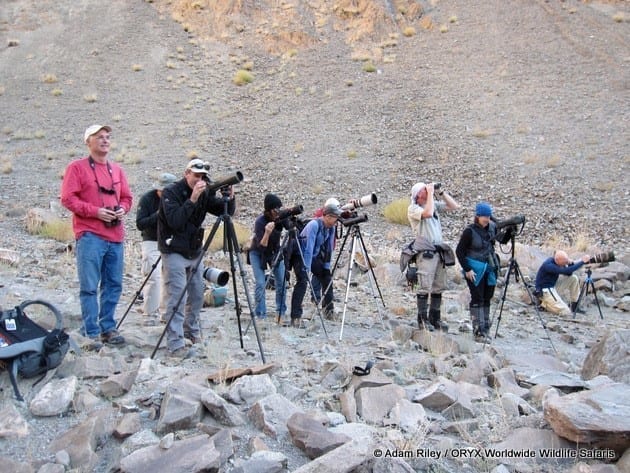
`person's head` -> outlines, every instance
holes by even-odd
[[[480,226],[485,227],[489,224],[492,213],[492,208],[490,204],[486,202],[480,202],[476,204],[475,211],[475,222],[479,224]]]
[[[265,214],[269,220],[275,219],[278,215],[279,209],[281,209],[282,205],[281,199],[276,195],[271,193],[267,193],[264,198],[264,208]]]
[[[209,171],[209,163],[201,160],[202,159],[195,158],[190,161],[187,165],[184,174],[184,176],[189,187],[192,189],[198,181],[207,178]]]
[[[325,227],[329,228],[334,226],[341,215],[342,211],[338,203],[326,201],[329,203],[326,205],[324,205],[322,213],[322,219]]]
[[[162,173],[154,183],[153,187],[158,193],[158,195],[161,195],[162,190],[167,186],[175,182],[178,178],[174,175],[169,173]]]
[[[562,266],[567,266],[569,262],[569,258],[566,252],[561,250],[556,250],[554,253],[554,261],[557,265]]]
[[[92,157],[104,157],[109,153],[110,145],[110,135],[112,128],[107,125],[91,125],[84,131],[84,140]]]
[[[427,198],[427,194],[426,183],[418,182],[412,186],[411,193],[411,203],[414,204],[422,205],[426,202]]]

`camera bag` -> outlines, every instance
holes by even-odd
[[[53,369],[60,365],[69,348],[70,339],[63,329],[63,322],[61,314],[56,307],[47,302],[39,300],[26,301],[12,309],[0,312],[0,364],[7,368],[16,398],[22,402],[22,397],[17,386],[17,374],[26,379],[40,375],[44,375],[48,370]],[[56,321],[53,330],[48,330],[37,323],[27,316],[23,309],[34,304],[43,305],[53,313]]]

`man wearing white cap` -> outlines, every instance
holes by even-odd
[[[113,345],[123,344],[125,340],[116,329],[115,312],[122,290],[122,279],[124,264],[124,227],[122,220],[132,207],[132,196],[125,174],[120,166],[108,159],[111,127],[106,125],[91,125],[84,131],[84,139],[90,155],[72,162],[66,167],[61,188],[61,204],[73,213],[72,221],[76,242],[77,269],[80,287],[80,300],[83,324],[81,333],[93,340],[89,348],[98,349],[102,342]]]
[[[145,193],[140,199],[136,215],[136,225],[142,236],[142,264],[141,268],[143,276],[148,278],[143,289],[143,314],[148,317],[147,324],[153,324],[164,312],[161,287],[161,259],[157,244],[157,229],[158,213],[162,191],[167,186],[178,180],[175,175],[168,173],[162,173],[154,184],[153,189]]]
[[[442,293],[446,286],[446,268],[441,262],[437,252],[428,250],[417,255],[416,260],[418,279],[417,299],[418,321],[420,329],[431,331],[435,328],[440,330],[447,331],[448,327],[441,319],[441,303]],[[436,189],[436,184],[418,182],[411,188],[411,202],[408,208],[408,219],[415,236],[425,237],[431,245],[443,243],[442,230],[439,214],[443,211],[458,209],[459,205],[449,194],[440,189]],[[435,197],[436,191],[441,199],[437,200]]]
[[[194,351],[185,349],[185,337],[195,344],[201,341],[199,317],[203,302],[204,284],[202,275],[203,271],[201,257],[204,233],[202,224],[208,212],[218,216],[223,214],[225,207],[229,215],[233,215],[235,211],[234,193],[231,186],[221,191],[226,202],[214,192],[207,191],[210,164],[199,159],[193,159],[188,163],[184,172],[184,177],[163,190],[158,217],[158,245],[162,258],[164,285],[166,296],[166,318],[170,321],[167,327],[167,347],[172,357],[183,359],[193,355]],[[178,305],[179,300],[186,289],[186,298]]]

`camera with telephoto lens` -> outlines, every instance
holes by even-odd
[[[278,211],[278,215],[276,219],[276,221],[284,220],[285,219],[291,217],[296,216],[302,213],[303,211],[303,206],[301,205],[296,205],[290,208],[283,208]]]
[[[351,211],[356,209],[356,208],[368,206],[376,204],[378,199],[375,193],[371,193],[357,199],[352,199],[346,204],[341,207],[341,211]]]
[[[610,252],[599,253],[592,256],[589,260],[587,264],[604,263],[615,261],[615,256],[613,251],[608,251]]]
[[[441,189],[442,185],[442,183],[440,182],[435,182],[434,184],[433,182],[434,188],[434,190],[437,191]]]
[[[223,271],[219,269],[210,267],[205,267],[202,274],[204,279],[219,286],[225,286],[228,282],[230,277],[228,271]]]
[[[105,227],[109,228],[117,226],[122,222],[119,218],[115,218],[114,220],[108,221],[110,222],[104,221],[104,223]],[[121,209],[122,208],[118,205],[114,206],[110,206],[104,207],[108,210],[115,212]]]

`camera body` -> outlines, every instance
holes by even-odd
[[[117,226],[121,223],[120,219],[117,218],[109,222],[105,221],[104,222],[105,227],[110,228]],[[115,212],[121,209],[122,208],[118,205],[114,206],[110,206],[104,207],[108,210]]]
[[[442,185],[442,183],[440,182],[436,182],[432,184],[434,184],[434,190],[437,191],[441,189]]]

